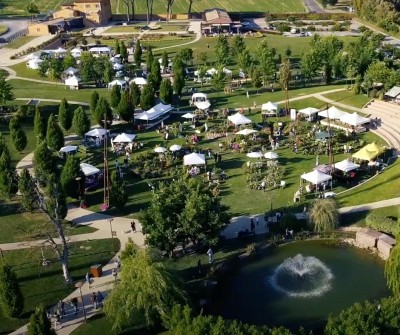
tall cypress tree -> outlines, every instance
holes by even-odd
[[[32,177],[27,168],[24,168],[21,173],[19,177],[18,184],[18,188],[20,192],[23,196],[21,198],[22,205],[25,210],[29,212],[35,211],[36,207],[36,198],[34,181],[33,181]]]
[[[145,84],[143,88],[140,99],[140,103],[142,110],[149,110],[154,104],[154,93],[151,86],[149,84]]]
[[[167,104],[171,104],[172,103],[173,91],[172,85],[170,80],[167,78],[162,80],[160,88],[160,98],[163,102]]]
[[[29,321],[28,328],[28,335],[56,335],[56,332],[52,328],[51,322],[47,316],[47,315],[46,311],[43,305],[40,305],[40,306],[36,308],[35,313],[32,314]]]
[[[10,155],[8,150],[4,149],[0,157],[0,196],[9,199],[13,195],[17,193],[18,189],[17,185],[18,179],[15,169],[12,165]]]
[[[40,109],[37,105],[35,109],[34,124],[34,132],[36,136],[39,140],[41,140],[45,139],[47,129],[45,120],[42,115]]]
[[[17,317],[22,313],[24,304],[24,299],[22,294],[16,277],[10,266],[3,261],[0,264],[0,306],[4,315],[9,318],[13,318]]]
[[[116,108],[120,102],[121,98],[121,90],[119,86],[117,85],[115,85],[114,87],[113,85],[110,96],[111,107]]]
[[[137,40],[134,53],[134,61],[136,66],[139,67],[140,67],[141,64],[142,50],[140,42],[140,40]]]
[[[76,179],[79,175],[80,171],[80,162],[79,158],[73,155],[69,155],[63,168],[61,173],[60,180],[62,188],[66,195],[78,199],[79,197],[79,187],[77,187],[77,183]]]
[[[112,111],[108,102],[105,98],[101,97],[98,102],[96,108],[94,117],[98,125],[99,125],[104,128],[104,122],[106,116],[106,118],[108,123],[112,122],[113,114],[112,116]]]
[[[63,98],[60,103],[58,116],[59,122],[62,128],[66,131],[67,131],[71,128],[72,124],[73,112],[72,112],[66,99],[64,98]]]
[[[140,87],[134,82],[132,82],[131,86],[130,84],[130,89],[131,99],[134,106],[138,106],[140,103],[140,98],[141,94]]]
[[[93,117],[95,114],[95,112],[99,98],[99,93],[98,95],[97,91],[93,91],[90,98],[90,112],[91,110]]]
[[[26,134],[24,130],[20,128],[12,133],[12,142],[16,150],[20,153],[24,150],[27,144],[27,138]]]
[[[121,119],[127,122],[131,122],[133,121],[134,111],[134,107],[131,100],[130,92],[127,90],[123,92],[120,102],[116,110]]]
[[[52,173],[55,170],[54,165],[54,159],[52,153],[49,149],[47,144],[47,140],[44,140],[37,144],[34,154],[33,165],[36,178],[46,180],[48,175]]]
[[[72,127],[75,133],[81,137],[84,137],[85,133],[89,131],[91,126],[91,122],[89,118],[86,114],[81,105],[74,111],[74,114],[72,122]]]
[[[110,201],[110,204],[115,207],[121,210],[124,208],[126,203],[128,199],[128,195],[125,188],[125,184],[123,180],[118,176],[116,171],[113,171],[111,175]]]
[[[64,145],[64,135],[62,130],[59,125],[56,121],[54,115],[52,114],[49,118],[46,136],[48,147],[56,151],[60,150]]]

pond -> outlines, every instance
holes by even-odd
[[[266,252],[263,256],[243,266],[226,284],[222,291],[219,301],[215,303],[212,309],[214,313],[230,319],[238,319],[244,322],[258,325],[265,324],[276,326],[284,326],[295,330],[300,326],[316,330],[324,325],[330,314],[336,315],[342,310],[348,307],[357,301],[361,302],[367,299],[376,299],[390,295],[384,276],[384,262],[366,251],[357,249],[348,245],[337,244],[333,241],[324,240],[295,242],[281,246],[270,252]]]

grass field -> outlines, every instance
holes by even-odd
[[[359,108],[362,108],[367,102],[371,100],[372,99],[367,96],[362,94],[358,95],[356,95],[350,90],[351,91],[347,90],[345,91],[337,92],[324,95],[325,97],[344,104]]]
[[[2,14],[7,15],[28,15],[25,9],[28,2],[25,0],[2,0],[1,3]],[[38,7],[41,13],[45,13],[46,14],[50,11],[55,9],[59,7],[64,1],[56,0],[35,0],[35,3]]]
[[[8,31],[8,27],[6,25],[0,24],[0,35],[1,35],[7,32]]]
[[[106,30],[105,33],[139,33],[141,32],[140,28],[143,27],[143,24],[139,25],[119,26],[114,26]],[[180,25],[182,24],[163,24],[159,25],[159,29],[154,30],[150,30],[150,32],[155,32],[153,33],[162,32],[167,32],[186,31],[188,26],[186,24]]]
[[[390,206],[388,207],[374,209],[367,211],[343,214],[340,217],[341,225],[346,226],[365,226],[365,220],[366,216],[370,213],[381,215],[392,218],[393,220],[397,221],[399,214],[400,206]]]
[[[6,45],[7,48],[13,49],[17,49],[34,39],[37,37],[35,36],[22,36],[18,38]]]
[[[283,1],[275,0],[250,0],[242,1],[244,0],[232,1],[222,0],[218,1],[208,0],[204,0],[200,1],[194,1],[192,9],[192,12],[203,12],[204,10],[216,7],[223,8],[229,12],[271,12],[275,13],[294,12],[304,12],[305,10],[302,1],[298,0],[287,0]],[[178,13],[188,13],[189,0],[182,0],[173,4],[173,14]],[[113,13],[126,13],[126,9],[122,1],[115,0],[111,0]],[[166,13],[165,1],[161,0],[155,0],[154,2],[153,13]],[[146,2],[135,2],[135,13],[146,13]]]

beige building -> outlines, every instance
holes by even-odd
[[[112,16],[110,0],[75,0],[74,2],[61,5],[61,9],[52,14],[54,19],[77,17],[83,17],[85,26],[91,26],[104,25],[108,23]]]
[[[28,34],[31,36],[40,36],[52,34],[54,35],[58,33],[67,32],[75,28],[83,27],[82,19],[80,16],[75,18],[68,18],[70,19],[59,18],[47,21],[40,22],[31,24],[28,28]]]

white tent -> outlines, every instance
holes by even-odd
[[[333,178],[329,175],[316,170],[313,171],[302,175],[301,178],[313,184],[317,185],[329,180],[330,180]]]
[[[248,135],[259,132],[257,130],[245,128],[246,129],[241,130],[235,133],[238,135]]]
[[[79,85],[81,81],[81,79],[75,76],[73,76],[66,79],[65,80],[65,85],[70,87],[71,88],[79,88]]]
[[[309,116],[313,115],[319,112],[320,110],[316,108],[310,107],[306,108],[305,108],[298,111],[299,113]]]
[[[27,62],[27,66],[28,68],[36,70],[39,69],[40,64],[44,61],[43,60],[38,58],[34,58],[32,59]]]
[[[201,101],[203,102],[199,102],[195,103],[196,107],[201,110],[205,110],[209,108],[211,105],[209,101]]]
[[[163,147],[159,147],[161,146],[157,147],[154,149],[154,152],[159,153],[163,153],[167,151],[167,149]]]
[[[95,128],[85,133],[85,136],[90,137],[98,137],[96,138],[103,137],[107,132],[108,131],[102,128]]]
[[[265,158],[270,159],[276,159],[278,158],[278,154],[272,151],[270,151],[264,154],[264,156]]]
[[[83,172],[85,176],[89,176],[97,174],[101,172],[99,169],[89,164],[85,163],[81,163],[80,166],[81,171]]]
[[[181,116],[183,118],[189,119],[193,119],[195,116],[196,115],[191,113],[187,113]]]
[[[42,53],[41,51],[37,51],[39,52],[35,52],[28,55],[23,59],[27,61],[34,59],[39,59],[41,57]]]
[[[94,47],[89,49],[89,52],[95,54],[102,54],[111,55],[111,49],[108,47]]]
[[[212,68],[206,71],[206,73],[207,75],[212,76],[217,73],[218,73],[218,70],[214,69],[216,68]]]
[[[207,95],[203,93],[199,92],[198,93],[194,93],[191,98],[192,103],[193,102],[200,101],[206,101],[207,99]]]
[[[232,71],[226,68],[223,68],[223,72],[228,76],[231,76],[232,75]]]
[[[121,61],[121,57],[118,53],[118,55],[115,55],[109,59],[110,62],[114,64],[117,63],[119,63]]]
[[[205,155],[203,154],[196,153],[192,153],[187,155],[186,155],[183,157],[184,165],[204,165],[206,164]]]
[[[124,67],[124,65],[120,63],[115,63],[112,65],[114,70],[118,71],[123,69]]]
[[[252,121],[248,118],[239,113],[236,113],[236,114],[229,116],[228,117],[229,121],[231,121],[235,126],[252,123]]]
[[[144,120],[153,120],[164,115],[173,109],[171,105],[165,105],[161,103],[160,103],[155,106],[150,109],[150,110],[140,113],[134,117],[137,119]]]
[[[64,153],[76,152],[78,148],[78,146],[64,146],[66,147],[62,147],[59,151],[59,152]]]
[[[182,147],[179,145],[175,144],[171,146],[170,146],[169,150],[173,152],[181,150]]]
[[[71,67],[68,68],[64,71],[62,72],[65,74],[72,76],[78,73],[79,71],[78,69]]]
[[[342,171],[347,172],[354,170],[360,167],[361,166],[347,159],[346,159],[334,164],[334,168]]]
[[[341,122],[354,126],[358,126],[370,122],[370,119],[361,116],[355,112],[352,114],[348,114],[341,117],[340,120]]]
[[[67,50],[61,47],[57,48],[59,49],[54,50],[54,53],[59,54],[64,54],[68,51]]]
[[[79,48],[75,48],[71,50],[71,55],[75,58],[79,58],[81,56],[82,52],[83,51]]]
[[[117,85],[120,86],[121,89],[123,89],[127,87],[127,82],[125,80],[121,80],[117,79],[113,81],[108,84],[108,89],[111,89],[112,87]]]
[[[130,84],[134,83],[139,86],[143,86],[147,84],[148,82],[145,78],[141,77],[138,77],[133,79],[128,83]]]
[[[268,111],[276,113],[278,109],[278,105],[275,103],[273,103],[269,101],[269,102],[262,104],[262,106],[261,110],[264,111]]]
[[[133,141],[136,137],[136,135],[135,134],[131,134],[121,133],[114,138],[113,142],[116,143],[129,143]]]
[[[251,152],[247,154],[247,157],[252,158],[262,158],[263,156],[264,155],[260,152]]]
[[[322,117],[333,119],[340,119],[340,118],[349,113],[340,110],[334,106],[332,106],[326,110],[319,112],[318,115]]]

